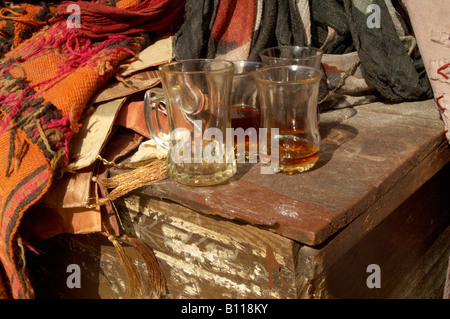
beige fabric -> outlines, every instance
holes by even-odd
[[[72,147],[73,151],[71,156],[76,160],[70,164],[71,170],[76,170],[90,166],[96,159],[102,150],[110,133],[120,108],[126,100],[126,98],[121,98],[116,100],[115,100],[98,105],[93,113],[82,121],[82,125],[79,132],[74,138],[72,142]]]
[[[450,69],[450,51],[449,47],[450,27],[450,23],[448,17],[450,17],[450,8],[448,0],[429,0],[425,1],[419,0],[403,0],[408,11],[417,41],[433,91],[436,102],[436,106],[440,109],[445,126],[447,140],[450,139],[450,83],[449,79]]]

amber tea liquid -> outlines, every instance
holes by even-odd
[[[279,148],[278,165],[281,170],[289,174],[306,171],[312,168],[318,160],[320,154],[320,150],[315,144],[308,141],[301,137],[301,134],[281,134],[278,137]],[[261,154],[268,154],[266,155],[262,155],[262,161],[271,165],[271,143],[268,139],[267,145],[267,149],[263,149]],[[265,145],[261,145],[262,148],[265,148]]]
[[[255,141],[257,141],[261,118],[260,117],[260,113],[258,108],[254,106],[246,105],[233,105],[231,109],[231,125],[233,129],[241,128],[245,131],[249,128],[255,128],[256,132]],[[248,160],[249,152],[249,142],[250,138],[247,134],[245,137],[245,156]],[[236,155],[238,150],[237,145],[237,138],[235,138],[235,153]]]

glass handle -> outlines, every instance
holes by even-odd
[[[165,133],[161,126],[159,115],[159,110],[165,111],[165,106],[161,106],[166,103],[165,102],[163,94],[160,89],[151,89],[146,91],[144,98],[144,113],[146,125],[149,132],[151,138],[160,146],[165,150],[169,150],[170,135]],[[153,116],[157,117],[156,118],[156,123],[158,127],[156,132],[154,125]]]

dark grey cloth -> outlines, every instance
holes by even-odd
[[[266,48],[276,45],[275,35],[276,23],[278,16],[278,0],[267,0],[263,2],[263,11],[261,19],[260,27],[254,32],[251,45],[249,56],[248,60],[255,61],[260,61],[259,52]]]
[[[281,46],[284,45],[298,45],[302,46],[305,45],[305,35],[301,18],[297,8],[296,1],[294,0],[278,0],[278,12],[276,24],[275,34],[277,41],[277,45]]]
[[[265,0],[263,3],[263,11],[260,26],[255,32],[253,36],[251,49],[248,59],[254,61],[260,60],[259,56],[259,52],[266,48],[274,46],[293,45],[305,45],[306,36],[300,14],[298,12],[295,0]]]
[[[351,35],[347,16],[342,1],[332,0],[323,0],[321,1],[313,0],[310,1],[311,15],[311,36],[312,46],[317,47],[321,47],[328,35],[328,27],[332,28],[337,32],[338,37],[327,49],[325,53],[332,54],[342,54],[355,51],[355,49]]]
[[[184,21],[182,25],[175,35],[173,41],[175,57],[178,60],[186,59],[203,58],[207,56],[207,42],[208,44],[218,5],[220,0],[186,0]]]
[[[418,49],[412,56],[409,55],[398,35],[387,7],[384,0],[310,0],[311,32],[312,46],[319,47],[323,45],[328,34],[328,27],[332,27],[337,32],[337,37],[334,42],[328,45],[325,53],[334,54],[342,54],[357,51],[361,62],[361,69],[366,82],[375,87],[381,96],[389,101],[416,100],[432,98],[432,90]],[[259,60],[259,52],[265,48],[281,45],[305,45],[305,33],[295,0],[264,0],[260,26],[253,34],[248,60]],[[211,41],[210,36],[216,13],[220,0],[187,0],[186,7],[185,21],[174,38],[175,59],[183,59],[212,57],[210,45]],[[368,14],[357,9],[355,3],[361,7],[361,3],[376,4],[381,8],[381,28],[368,28],[367,23]],[[325,80],[322,80],[320,96],[324,96],[326,92]],[[407,23],[400,18],[407,33]],[[391,0],[397,5],[397,0]]]
[[[354,44],[360,58],[363,75],[366,81],[377,89],[383,97],[391,101],[396,102],[404,100],[418,100],[432,97],[432,90],[418,49],[412,58],[408,54],[402,42],[399,38],[387,7],[384,0],[374,0],[369,2],[379,6],[381,10],[380,24],[381,28],[369,28],[367,25],[367,18],[366,14],[357,9],[354,4],[356,0],[344,0],[345,11],[347,15]]]

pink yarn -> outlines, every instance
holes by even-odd
[[[67,117],[63,117],[60,119],[53,119],[46,123],[45,128],[48,129],[54,128],[69,127],[70,125],[70,119]]]

